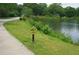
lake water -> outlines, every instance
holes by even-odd
[[[75,23],[62,22],[59,27],[59,31],[65,34],[65,36],[70,36],[72,38],[73,42],[73,43],[77,43],[79,40],[79,24]]]

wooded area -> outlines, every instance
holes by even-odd
[[[69,6],[65,8],[63,8],[61,3],[53,3],[48,6],[46,3],[23,3],[23,6],[22,4],[12,3],[0,3],[0,17],[11,17],[24,15],[25,16],[29,16],[33,15],[37,16],[37,15],[41,16],[42,14],[42,16],[47,15],[51,15],[49,16],[55,15],[63,17],[64,16],[71,17],[75,16],[79,16],[79,6],[78,8],[74,8],[70,6]]]

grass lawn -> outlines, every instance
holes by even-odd
[[[33,44],[31,40],[31,33],[30,29],[32,28],[31,24],[27,21],[23,22],[25,21],[21,21],[17,20],[19,21],[8,22],[4,24],[4,25],[8,31],[20,41],[27,47],[29,48],[27,49],[29,49],[34,53],[38,55],[40,54],[40,55],[44,54],[42,55],[51,55],[49,54],[54,55],[68,55],[75,54],[79,54],[79,46],[68,43],[65,42],[57,38],[46,35],[39,31],[36,32],[35,39],[35,43]]]

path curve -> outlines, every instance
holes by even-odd
[[[2,20],[0,18],[0,55],[33,55],[33,53],[28,49],[17,39],[11,35],[10,34],[5,28],[3,25],[5,22],[10,21],[14,21],[15,19],[19,19],[17,18],[10,18],[12,19],[8,19]]]

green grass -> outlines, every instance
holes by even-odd
[[[4,25],[8,31],[20,41],[27,47],[29,48],[27,49],[29,49],[34,53],[40,55],[38,54],[43,55],[51,55],[49,54],[54,55],[70,55],[75,54],[73,55],[77,54],[75,55],[79,54],[79,46],[68,43],[63,41],[58,38],[53,37],[46,35],[39,31],[36,31],[35,35],[36,33],[35,37],[35,41],[34,45],[31,41],[31,33],[30,29],[32,28],[31,24],[27,21],[21,21],[17,20],[19,21],[8,22],[4,24]]]

